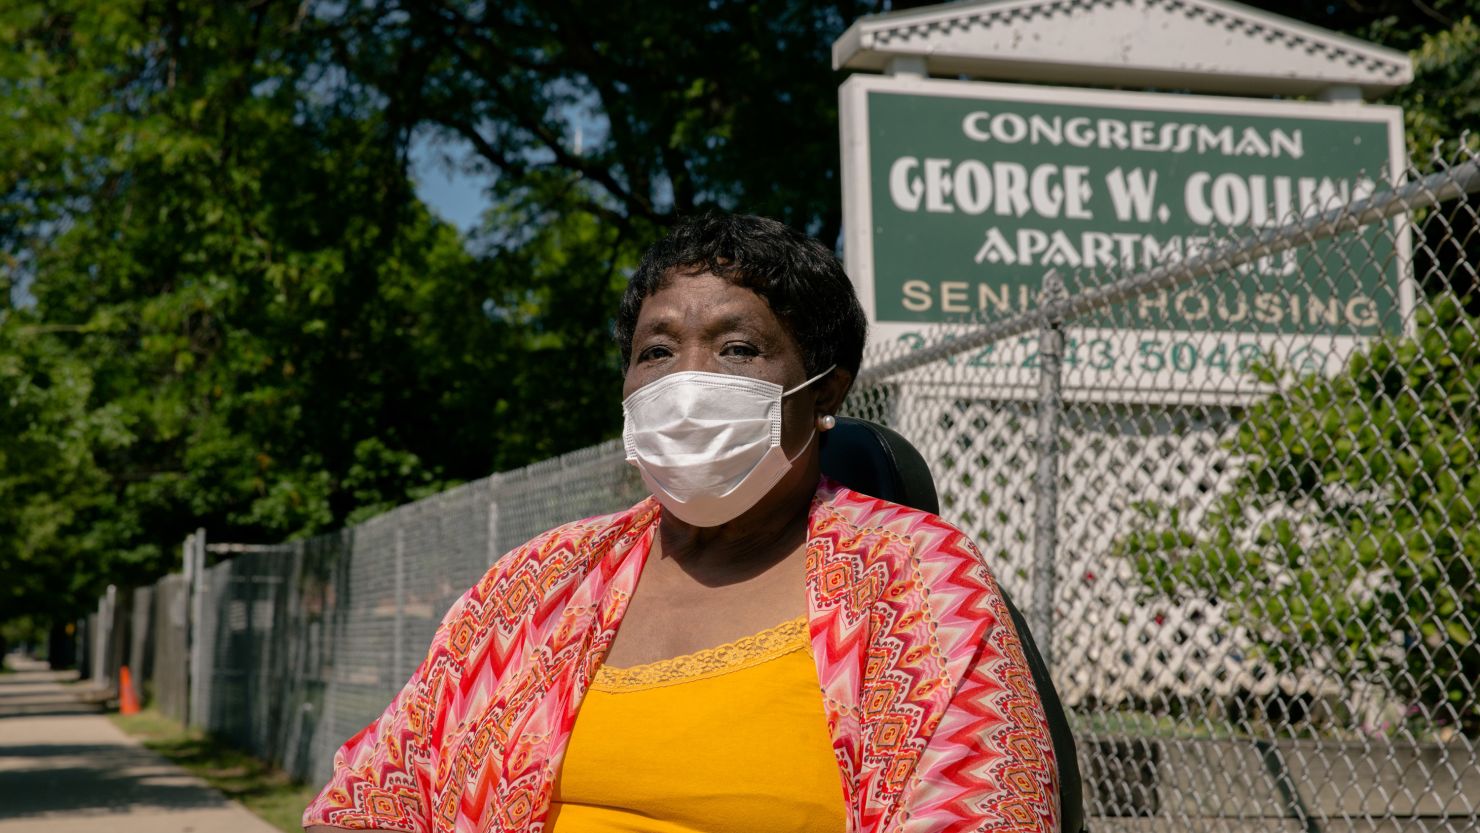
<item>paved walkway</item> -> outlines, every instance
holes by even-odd
[[[118,730],[102,715],[95,691],[75,682],[76,673],[59,673],[13,657],[7,659],[17,673],[0,674],[0,833],[275,833],[275,829],[180,768],[155,755]]]

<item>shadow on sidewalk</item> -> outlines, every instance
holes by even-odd
[[[108,692],[77,681],[77,672],[53,672],[43,664],[27,662],[15,671],[0,675],[0,821],[61,813],[98,814],[123,811],[191,809],[227,806],[227,800],[154,754],[127,740],[102,715]],[[16,656],[5,658],[14,665]]]
[[[46,744],[0,745],[0,820],[61,813],[136,812],[153,808],[174,810],[222,807],[228,803],[221,795],[182,775],[177,768],[132,745],[50,743]]]
[[[96,686],[79,682],[77,671],[52,671],[43,664],[29,663],[21,669],[0,676],[0,721],[16,717],[34,717],[81,714],[102,714],[110,693]],[[17,657],[6,657],[7,664],[15,664]]]
[[[276,833],[276,829],[178,765],[149,750],[112,723],[103,713],[111,691],[77,680],[76,673],[51,672],[44,664],[22,661],[17,668],[15,656],[4,658],[16,671],[0,675],[0,833],[69,833],[98,830],[108,833],[185,833],[189,831],[233,831],[237,833]]]

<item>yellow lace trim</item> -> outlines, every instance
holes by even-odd
[[[683,683],[719,676],[766,662],[808,645],[807,616],[802,616],[739,640],[690,654],[627,668],[603,666],[598,669],[591,687],[596,690],[611,693],[621,693]]]

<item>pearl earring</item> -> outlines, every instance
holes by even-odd
[[[835,427],[836,423],[836,418],[830,414],[817,417],[816,424],[819,431],[828,431]]]

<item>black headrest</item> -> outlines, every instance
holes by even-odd
[[[889,428],[863,420],[838,416],[835,427],[823,435],[821,469],[823,474],[860,493],[939,515],[938,497],[929,468],[921,454],[902,436]],[[1079,833],[1083,827],[1082,785],[1075,744],[1067,718],[1050,676],[1025,619],[1003,588],[1003,599],[1023,645],[1025,655],[1044,709],[1056,754],[1060,784],[1060,828],[1063,833]]]
[[[920,453],[900,434],[879,424],[848,417],[838,417],[835,427],[823,434],[821,468],[823,473],[855,491],[933,514],[939,514],[938,498],[928,466]]]

